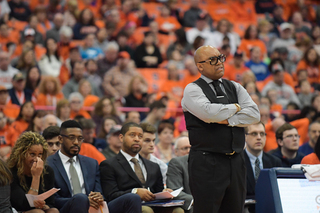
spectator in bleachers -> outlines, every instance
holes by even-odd
[[[190,29],[186,32],[187,41],[191,44],[193,44],[197,36],[201,36],[205,41],[204,42],[205,45],[210,45],[215,42],[211,40],[215,38],[212,38],[212,35],[213,36],[210,30],[209,23],[208,25],[209,15],[206,13],[204,12],[199,14],[198,15],[195,20],[196,20],[196,22],[195,27],[194,27]]]
[[[102,85],[105,96],[106,95],[110,97],[114,97],[116,99],[123,97],[124,97],[129,94],[128,93],[128,85],[131,80],[133,76],[138,75],[138,74],[135,69],[134,63],[130,58],[130,54],[124,51],[119,53],[117,61],[117,65],[115,66],[105,74]]]
[[[313,92],[312,94],[311,85],[309,81],[308,80],[304,80],[299,83],[300,85],[300,94],[299,92],[298,97],[302,106],[302,107],[307,106],[309,106],[311,103],[312,97],[314,96]]]
[[[243,58],[243,52],[239,51],[234,52],[233,63],[226,63],[224,64],[225,68],[225,72],[224,77],[229,80],[235,81],[239,83],[242,81],[242,77],[243,73],[249,70],[249,68],[245,66]]]
[[[22,73],[18,72],[20,73],[15,74],[12,79],[12,83],[13,87],[12,88],[8,90],[10,96],[10,100],[12,104],[16,104],[20,106],[27,101],[31,101],[32,97],[32,91],[28,89],[25,88],[26,82],[25,78]]]
[[[103,57],[103,51],[98,47],[94,46],[96,39],[96,38],[95,34],[91,33],[89,33],[85,36],[84,40],[84,44],[83,47],[80,48],[80,52],[82,59],[95,59],[95,60],[99,59]]]
[[[10,201],[12,205],[17,211],[30,212],[41,212],[56,213],[60,212],[54,207],[54,194],[45,200],[40,199],[33,201],[34,207],[30,207],[26,194],[35,195],[41,194],[53,188],[54,184],[54,176],[52,168],[46,165],[47,153],[47,145],[43,137],[37,133],[31,132],[25,132],[18,140],[16,145],[13,149],[8,162],[8,166],[12,172],[13,178],[11,185],[11,194]]]
[[[57,126],[50,126],[46,128],[45,128],[42,134],[42,135],[46,141],[48,145],[48,151],[47,149],[48,156],[54,155],[59,149],[60,151],[61,144],[59,140],[60,130],[61,129]]]
[[[94,20],[94,16],[91,10],[87,8],[82,10],[79,16],[79,20],[75,25],[73,29],[74,35],[74,39],[79,40],[83,39],[89,34],[94,34],[98,31],[98,27],[95,24]]]
[[[300,110],[300,108],[297,104],[293,102],[289,102],[286,107],[286,111],[287,109],[288,111],[284,116],[286,122],[290,122],[298,119],[299,118],[299,114],[295,112]]]
[[[10,123],[15,120],[19,113],[19,106],[15,104],[12,104],[10,100],[8,91],[5,86],[0,85],[0,111],[2,111],[8,119]]]
[[[99,97],[91,94],[92,93],[92,89],[91,85],[89,81],[85,79],[82,79],[79,83],[79,88],[78,92],[83,96],[84,100],[83,106],[86,107],[94,106],[98,101],[99,99]]]
[[[145,32],[145,36],[142,44],[137,47],[134,53],[134,59],[135,63],[138,68],[157,68],[162,62],[162,57],[160,53],[160,49],[155,45],[156,40],[155,36],[153,32],[147,31],[149,32]]]
[[[63,15],[61,13],[57,13],[54,15],[53,24],[54,24],[53,28],[47,31],[46,32],[46,39],[52,38],[53,39],[58,42],[59,40],[60,42],[60,37],[59,32],[63,24]]]
[[[178,64],[174,61],[169,61],[167,66],[168,74],[168,78],[165,82],[165,88],[164,86],[161,90],[164,94],[164,96],[168,97],[168,98],[176,103],[176,106],[180,105],[180,102],[182,98],[183,94],[184,86],[185,86],[183,81],[182,81],[180,73],[178,68]]]
[[[168,167],[165,163],[153,155],[155,145],[156,135],[156,129],[153,125],[146,123],[141,123],[140,126],[142,127],[143,131],[142,145],[139,154],[144,158],[159,165],[163,179],[163,183],[166,184],[166,175]]]
[[[30,131],[35,132],[41,134],[42,134],[43,128],[43,118],[46,114],[45,111],[41,110],[36,110],[32,117],[28,127],[26,130],[26,131]]]
[[[315,150],[315,146],[318,140],[320,133],[320,123],[319,121],[315,121],[309,125],[308,133],[309,141],[305,143],[299,147],[298,151],[304,154],[304,155],[308,155],[314,152]]]
[[[20,33],[18,30],[11,28],[9,28],[8,23],[3,21],[0,21],[0,39],[1,49],[5,49],[8,43],[10,43],[10,42],[16,45],[19,43],[20,39]],[[1,3],[6,2],[7,4],[7,1],[1,1]],[[10,48],[7,47],[8,52]],[[10,55],[12,54],[11,52]]]
[[[41,78],[41,74],[39,68],[36,66],[28,70],[26,78],[26,84],[25,88],[26,88],[32,91],[35,96],[37,96],[38,92],[38,88],[40,83]]]
[[[146,100],[148,93],[148,84],[146,80],[143,76],[139,75],[137,75],[133,77],[129,83],[128,86],[129,93],[128,94],[125,98],[126,103],[125,104],[126,107],[145,107],[146,105]]]
[[[263,41],[264,42],[266,47],[267,47],[267,50],[270,50],[271,48],[271,46],[274,40],[278,37],[276,33],[270,31],[272,30],[271,27],[272,26],[270,22],[266,19],[262,19],[264,20],[259,21],[258,26],[258,35],[259,39]]]
[[[57,117],[55,115],[51,114],[48,114],[44,116],[43,119],[43,129],[45,129],[50,126],[56,126],[58,125],[57,121]]]
[[[184,156],[189,154],[191,146],[190,143],[189,138],[187,136],[184,136],[180,137],[176,140],[174,144],[175,156],[178,157]]]
[[[119,46],[119,51],[122,52],[120,51],[125,51],[129,53],[132,59],[134,55],[134,52],[132,48],[127,44],[128,38],[127,34],[123,31],[120,31],[117,35],[117,42]]]
[[[233,34],[229,32],[229,28],[230,22],[226,19],[222,19],[218,22],[216,30],[212,34],[213,37],[214,35],[214,40],[212,41],[216,42],[210,45],[220,48],[223,46],[223,40],[226,36],[229,40],[229,44],[231,49],[232,56],[236,51],[237,47],[236,40]]]
[[[37,18],[35,15],[31,15],[29,19],[29,24],[21,33],[21,40],[22,44],[25,40],[30,40],[34,42],[36,44],[42,45],[44,44],[44,40],[42,35],[37,29],[38,23],[39,23]]]
[[[306,156],[302,159],[301,164],[307,164],[311,165],[320,164],[320,142],[317,142],[320,141],[318,138],[318,140],[315,145],[314,150],[314,152]]]
[[[312,33],[311,37],[313,40],[313,45],[315,49],[316,49],[318,54],[320,55],[320,26],[316,25],[312,28]]]
[[[230,4],[234,18],[235,21],[238,22],[252,22],[254,23],[257,19],[257,15],[255,9],[254,3],[252,1],[240,0],[235,0],[237,1],[233,2]]]
[[[277,48],[282,47],[290,48],[290,46],[294,46],[295,45],[295,41],[293,38],[293,29],[294,31],[292,24],[285,22],[279,26],[280,34],[280,38],[275,39],[272,44],[271,46],[271,50],[268,51],[272,51]]]
[[[56,106],[57,103],[65,97],[61,91],[61,87],[59,82],[58,79],[52,76],[45,76],[41,81],[39,87],[39,95],[35,98],[37,99],[36,104],[38,106]]]
[[[28,70],[33,67],[37,65],[37,62],[35,58],[35,53],[33,49],[24,49],[22,53],[17,59],[18,60],[12,60],[12,65],[20,71],[25,77],[26,75]]]
[[[108,145],[106,148],[102,150],[102,154],[108,159],[117,155],[121,149],[123,144],[119,138],[121,127],[120,125],[116,125],[112,127],[111,127],[109,132],[106,136],[105,138],[107,141]]]
[[[311,101],[311,104],[317,111],[318,114],[320,111],[320,94],[318,94],[314,96],[313,97]]]
[[[170,15],[170,9],[168,5],[169,4],[163,4],[161,8],[161,11],[160,16],[159,16],[154,20],[159,24],[159,28],[161,32],[166,33],[171,33],[175,31],[180,28],[181,28],[181,26],[176,17]]]
[[[107,144],[105,139],[100,139],[96,137],[95,136],[95,131],[96,125],[92,119],[87,119],[83,118],[85,119],[80,119],[79,123],[82,127],[82,130],[84,139],[84,143],[88,143],[91,144],[97,148],[97,150],[101,151],[107,147]]]
[[[70,79],[74,75],[73,70],[75,63],[80,61],[81,59],[79,48],[75,46],[71,46],[70,48],[70,52],[66,53],[70,56],[64,62],[61,67],[59,78],[60,81],[63,86],[67,83]],[[69,49],[69,45],[67,48]]]
[[[292,88],[291,86],[287,85],[284,81],[284,74],[285,70],[284,69],[284,65],[281,59],[275,59],[270,63],[269,68],[270,72],[271,71],[273,78],[263,89],[261,93],[264,97],[270,89],[275,89],[277,92],[276,98],[276,102],[277,104],[281,104],[284,109],[290,101],[294,102],[295,103],[300,107],[301,105],[299,100],[296,94]]]
[[[58,119],[59,127],[61,123],[65,121],[70,119],[70,112],[71,112],[70,108],[70,104],[68,100],[64,99],[62,100],[61,100],[57,103],[56,110],[56,114]]]
[[[154,154],[154,155],[165,163],[168,163],[172,158],[176,157],[174,148],[173,143],[174,135],[173,137],[174,127],[171,123],[167,122],[161,122],[158,127],[158,136],[159,142],[155,145]]]
[[[276,5],[275,1],[273,0],[257,0],[255,4],[255,9],[257,13],[262,14],[269,13],[271,14],[273,10]]]
[[[126,113],[126,118],[124,123],[130,122],[134,122],[135,123],[140,124],[140,115],[138,111],[130,111]]]
[[[91,117],[89,113],[83,109],[82,110],[83,104],[83,100],[84,102],[83,96],[78,92],[75,92],[71,93],[68,100],[69,100],[70,106],[70,118],[73,119],[78,115],[82,115],[85,118],[90,119]]]
[[[94,46],[98,48],[100,48],[101,52],[105,49],[109,41],[108,40],[108,33],[106,28],[100,28],[97,33],[96,36],[96,40]]]
[[[98,131],[103,124],[102,122],[104,117],[109,116],[113,118],[116,122],[118,124],[122,123],[121,122],[120,118],[116,115],[116,113],[113,101],[109,98],[105,97],[103,97],[96,103],[95,108],[93,114],[93,119],[95,122],[97,126],[97,129]]]
[[[63,60],[67,60],[69,57],[70,51],[71,53],[72,48],[75,48],[71,41],[73,36],[73,32],[71,28],[71,27],[66,26],[62,26],[59,31],[58,48],[58,52],[60,56],[61,56]]]
[[[269,70],[268,69],[268,65],[262,61],[262,56],[263,54],[260,47],[258,46],[253,46],[250,50],[250,60],[245,63],[246,68],[247,67],[255,74],[257,81],[262,81],[266,79],[270,74]]]
[[[311,30],[309,26],[308,28],[304,22],[302,15],[300,12],[296,11],[297,12],[293,13],[292,18],[292,22],[294,26],[295,32],[298,33],[302,32],[309,36],[311,36]]]
[[[272,154],[280,159],[282,163],[282,167],[290,167],[294,164],[300,164],[302,159],[305,155],[298,151],[299,145],[299,140],[300,136],[296,128],[290,124],[289,123],[285,123],[277,129],[276,133],[276,137],[278,145],[278,149],[275,150]]]
[[[107,15],[105,14],[109,12],[113,9],[117,9],[116,1],[114,0],[106,0],[104,1],[103,1],[100,9],[100,13],[102,17],[104,17]]]
[[[200,0],[190,0],[190,9],[188,10],[184,13],[183,22],[183,26],[186,27],[195,27],[196,25],[196,21],[199,14],[203,12],[202,11],[199,7]],[[192,43],[191,41],[190,43]]]
[[[57,77],[60,75],[61,65],[62,67],[62,62],[60,59],[60,54],[59,56],[57,41],[52,38],[48,38],[45,43],[46,53],[38,63],[40,69],[42,74],[45,76],[52,76],[56,78]]]
[[[98,68],[98,72],[97,72],[100,77],[103,78],[106,73],[113,67],[116,66],[117,62],[117,59],[119,51],[119,46],[116,41],[113,41],[109,42],[104,50],[105,57],[97,61]]]
[[[260,115],[260,120],[264,125],[268,123],[269,122],[271,122],[270,113],[270,107],[266,105],[260,103],[259,107]]]
[[[186,33],[184,29],[185,28],[180,28],[175,31],[176,41],[169,46],[166,52],[166,55],[168,59],[170,59],[172,58],[172,54],[174,50],[180,51],[178,52],[184,57],[192,48],[191,44],[187,42]]]
[[[150,110],[149,111],[147,116],[143,121],[142,119],[141,123],[149,123],[153,125],[158,129],[158,127],[161,121],[165,115],[166,113],[166,105],[161,101],[154,101],[149,107]]]
[[[97,63],[98,62],[92,59],[88,60],[87,60],[85,64],[86,69],[87,73],[87,79],[92,82],[96,85],[101,85],[102,81],[101,77],[97,74],[97,70],[98,68]]]
[[[8,53],[8,52],[1,51],[0,54],[0,84],[8,89],[10,89],[12,86],[12,80],[13,76],[19,72],[19,70],[15,68],[13,68],[10,64],[10,57]]]
[[[299,62],[297,66],[297,70],[307,70],[308,76],[308,80],[311,84],[312,86],[316,86],[320,84],[320,57],[316,50],[312,47],[311,46],[304,54],[303,59]]]
[[[101,125],[99,130],[95,132],[98,132],[98,138],[105,139],[106,139],[106,138],[110,131],[110,129],[116,125],[117,125],[117,121],[112,117],[111,116],[107,116],[103,118]]]
[[[185,58],[185,62],[184,63],[185,69],[187,72],[183,80],[184,82],[184,87],[188,84],[198,79],[201,75],[198,71],[196,64],[195,65],[194,60],[193,58],[188,56],[188,57]]]
[[[3,111],[0,110],[0,160],[7,160],[7,159],[9,156],[11,151],[11,147],[8,143],[7,133],[9,129],[9,125],[7,124],[7,120],[6,116]]]
[[[259,36],[257,27],[254,25],[249,25],[245,32],[244,36],[238,49],[244,52],[246,58],[249,58],[251,54],[250,53],[252,49],[252,47],[256,46],[260,48],[260,59],[263,60],[266,56],[267,58],[267,50],[265,45],[263,41],[260,40],[258,36]]]
[[[75,61],[72,70],[73,76],[63,87],[62,91],[64,95],[65,98],[68,98],[70,94],[70,93],[78,91],[79,83],[79,82],[86,77],[84,77],[85,71],[85,66],[84,62],[80,61]],[[94,83],[90,82],[92,89],[92,94],[93,94],[100,97],[101,93],[97,86],[99,85],[94,85]]]
[[[19,21],[24,21],[28,20],[28,19],[31,14],[30,8],[29,7],[27,3],[21,0],[13,0],[8,2],[11,11],[10,12],[10,19],[15,19]]]
[[[46,38],[46,32],[52,29],[53,25],[54,24],[47,19],[47,6],[44,6],[38,5],[35,9],[33,13],[35,14],[38,20],[37,28],[36,28],[38,32],[42,34],[43,38]]]
[[[282,47],[274,49],[274,53],[275,51],[278,55],[278,56],[274,58],[279,58],[283,60],[285,67],[286,72],[287,72],[292,75],[296,70],[296,63],[293,61],[289,59],[289,53],[288,48],[284,47]]]

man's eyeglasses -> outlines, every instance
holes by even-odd
[[[264,132],[253,132],[251,133],[246,133],[246,135],[250,135],[254,137],[257,137],[259,133],[260,137],[265,137],[267,134]]]
[[[69,140],[73,142],[74,142],[77,138],[78,142],[83,142],[84,140],[85,139],[81,136],[77,137],[73,135],[66,135],[62,134],[60,135],[69,139]]]
[[[191,147],[183,147],[178,149],[181,149],[179,150],[185,151],[190,150]]]
[[[219,56],[215,57],[211,57],[208,59],[207,60],[198,62],[199,63],[205,63],[209,61],[210,65],[215,65],[217,64],[219,60],[223,63],[226,61],[226,56],[222,54]]]
[[[285,138],[284,136],[283,139],[287,138],[291,139],[295,137],[299,139],[300,137],[300,135],[296,134],[295,135],[291,134],[289,136],[288,134]]]
[[[49,147],[53,147],[53,145],[57,145],[55,146],[60,147],[61,143],[59,142],[47,142],[47,143]]]

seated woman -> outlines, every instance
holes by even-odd
[[[171,123],[167,122],[162,122],[161,124],[160,122],[158,129],[158,133],[159,143],[155,145],[154,154],[157,158],[161,160],[165,163],[168,163],[171,159],[175,157],[174,150],[173,141],[174,137],[173,134],[174,130],[174,126]]]
[[[99,131],[99,133],[97,137],[102,139],[106,140],[107,135],[108,135],[111,128],[117,124],[114,118],[109,116],[105,117],[104,116],[101,127]]]
[[[42,134],[43,130],[44,130],[43,127],[43,118],[46,114],[46,112],[42,110],[36,110],[32,118],[26,131],[30,131],[40,133],[38,134]]]
[[[70,111],[71,113],[70,105],[69,101],[65,99],[62,99],[64,100],[60,100],[57,104],[56,109],[56,115],[58,119],[58,123],[60,124],[65,121],[70,119]],[[58,126],[60,126],[59,124]]]
[[[14,208],[18,211],[22,211],[26,213],[58,213],[59,211],[55,208],[53,208],[54,204],[54,194],[45,200],[34,200],[34,207],[30,207],[29,203],[26,197],[26,194],[35,195],[41,194],[53,188],[54,186],[54,176],[52,168],[45,165],[47,154],[47,144],[44,138],[37,133],[31,132],[24,132],[17,141],[12,151],[12,153],[8,161],[8,166],[12,172],[13,178],[11,185],[11,196],[10,200],[13,208]]]
[[[71,112],[70,113],[70,118],[73,119],[78,115],[80,115],[87,119],[91,118],[90,114],[86,111],[83,108],[82,110],[83,104],[83,100],[84,102],[83,96],[78,92],[74,92],[70,94],[69,99]]]
[[[79,93],[83,96],[84,100],[83,106],[86,107],[94,106],[99,100],[99,97],[94,95],[92,95],[92,87],[89,81],[85,79],[81,79],[83,80],[80,80],[78,89]]]
[[[135,52],[134,54],[135,58],[134,59],[137,67],[140,68],[157,68],[160,63],[161,65],[162,61],[162,57],[160,51],[160,50],[155,44],[155,34],[149,31],[145,33],[145,37],[143,43],[137,47]]]
[[[46,76],[41,80],[39,88],[39,94],[37,98],[37,101],[35,105],[40,106],[56,106],[57,102],[63,99],[64,97],[63,93],[61,91],[61,87],[58,79],[52,76]]]
[[[60,70],[62,65],[62,61],[59,55],[57,41],[56,41],[52,38],[48,38],[45,43],[46,53],[39,62],[39,66],[42,74],[45,76],[50,75],[48,76],[58,77],[60,74]]]

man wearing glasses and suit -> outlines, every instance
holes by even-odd
[[[78,154],[80,150],[81,145],[84,140],[82,132],[82,128],[79,123],[74,120],[69,120],[62,123],[58,138],[61,145],[61,149],[47,158],[47,164],[54,170],[55,178],[55,187],[61,189],[56,193],[55,206],[59,209],[60,213],[88,213],[89,208],[90,206],[97,209],[102,205],[104,200],[100,183],[100,175],[98,162],[91,158],[83,156]],[[134,194],[129,194],[127,195],[108,203],[108,206],[110,213],[119,213],[124,212],[137,213],[141,212],[141,201],[139,196]]]
[[[217,48],[210,46],[201,46],[195,52],[194,59],[201,76],[198,80],[186,86],[181,104],[184,112],[191,147],[188,164],[190,189],[194,199],[194,212],[208,212],[212,213],[225,212],[242,212],[245,200],[246,174],[245,163],[243,153],[245,142],[245,136],[244,127],[256,123],[260,120],[260,115],[258,107],[253,101],[245,89],[238,83],[223,79],[225,56],[219,52]]]
[[[247,192],[246,199],[255,199],[255,186],[261,170],[262,169],[277,167],[281,167],[281,161],[276,157],[262,151],[266,142],[266,135],[264,123],[260,122],[256,124],[253,124],[245,128],[246,149],[245,149],[244,153],[247,172]],[[254,212],[254,206],[249,206],[249,210],[251,213]]]

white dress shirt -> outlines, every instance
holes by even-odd
[[[252,170],[255,178],[255,162],[258,157],[259,161],[260,163],[259,165],[261,171],[263,168],[263,164],[262,160],[263,152],[261,152],[259,156],[257,157],[252,154],[246,149],[245,150],[249,158],[252,168]]]
[[[82,172],[80,163],[78,158],[75,156],[73,157],[74,161],[73,166],[74,166],[79,178],[79,180],[83,195],[84,194],[86,194],[85,188],[84,185],[84,181]],[[71,181],[71,178],[69,170],[70,166],[70,162],[68,162],[70,158],[62,153],[61,152],[59,149],[58,153],[59,155],[66,172],[69,179],[70,185],[71,185],[71,189],[73,189]]]
[[[163,176],[163,183],[166,184],[166,177],[167,179],[166,175],[168,168],[167,164],[165,163],[164,162],[153,155],[151,153],[150,157],[150,161],[158,164],[160,168],[162,176]]]
[[[142,161],[139,156],[139,154],[137,154],[137,155],[133,157],[130,155],[121,150],[120,151],[124,156],[128,162],[134,172],[135,172],[134,168],[134,164],[131,160],[132,158],[136,158],[138,160],[138,164],[139,163],[142,170],[143,175],[146,181],[147,179],[147,172],[145,167]]]
[[[260,113],[258,108],[245,89],[238,83],[231,81],[234,85],[236,89],[238,99],[238,103],[241,107],[241,111],[237,113],[237,108],[235,104],[231,104],[211,103],[202,90],[197,84],[193,83],[188,84],[185,89],[183,97],[181,103],[183,111],[187,111],[203,121],[207,123],[214,123],[222,121],[227,119],[230,126],[244,127],[248,125],[253,123],[257,123],[260,119]],[[215,93],[212,83],[211,85],[212,80],[201,74],[201,78],[205,80],[209,85]],[[223,85],[224,84],[220,84],[221,88],[225,92]]]

